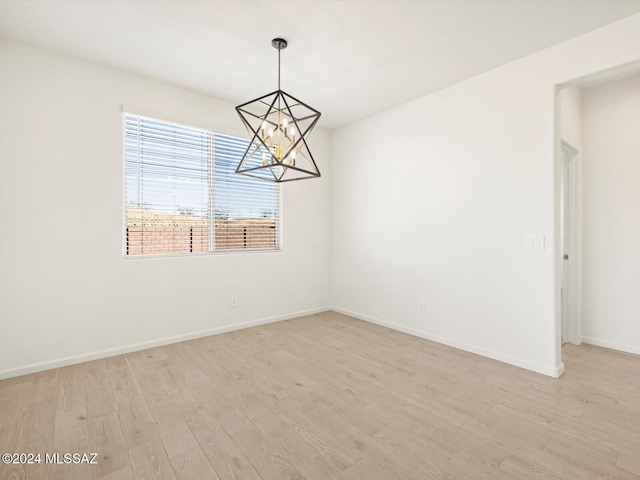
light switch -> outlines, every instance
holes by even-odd
[[[237,308],[238,306],[238,295],[236,294],[234,294],[229,296],[229,307],[232,308]]]
[[[525,250],[532,251],[545,251],[545,236],[542,234],[525,234]]]

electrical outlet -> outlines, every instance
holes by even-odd
[[[425,301],[421,301],[418,306],[418,312],[421,314],[426,314],[426,303]]]
[[[525,250],[530,251],[545,251],[545,236],[542,234],[525,234]]]
[[[234,294],[229,297],[229,307],[232,308],[237,308],[238,306],[238,295],[236,294]]]

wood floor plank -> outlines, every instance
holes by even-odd
[[[301,437],[315,449],[323,461],[341,471],[352,465],[361,459],[361,456],[352,448],[342,442],[332,434],[336,427],[331,424],[323,421],[319,422],[313,417],[308,415],[305,410],[301,410],[285,407],[278,410],[280,417]]]
[[[84,370],[87,416],[88,418],[99,417],[115,412],[115,399],[104,360],[98,360],[89,362],[83,364]]]
[[[371,479],[372,480],[397,480],[397,478],[403,478],[407,473],[405,468],[396,470],[393,466],[382,464],[370,457],[366,456],[365,457],[341,473],[351,480]]]
[[[342,480],[348,480],[348,477],[344,476],[343,472],[321,455],[299,465],[298,469],[303,476],[308,479]]]
[[[171,458],[171,462],[173,466],[178,480],[220,480],[218,476],[200,448],[196,448]]]
[[[534,480],[564,480],[556,476],[555,476],[534,464],[529,463],[516,456],[509,455],[500,466],[501,470],[509,474],[515,478],[525,480],[529,479]]]
[[[590,471],[566,458],[558,456],[550,452],[544,451],[534,447],[531,447],[526,449],[522,449],[517,452],[517,457],[530,464],[535,466],[536,470],[540,470],[557,477],[563,480],[572,478],[588,480],[593,480],[601,478],[596,472]]]
[[[94,452],[98,454],[97,459],[97,465],[92,465],[91,471],[94,480],[112,473],[127,467],[129,461],[124,437],[118,416],[115,411],[103,416],[88,419],[89,439],[89,453]]]
[[[28,405],[24,415],[22,430],[23,434],[21,447],[23,452],[43,452],[50,451],[53,441],[53,437],[56,409],[56,403],[41,402]]]
[[[170,462],[159,438],[159,437],[150,441],[142,443],[128,450],[128,453],[135,479],[138,480],[176,480],[175,474]]]
[[[485,457],[474,450],[462,449],[450,459],[449,463],[465,472],[469,477],[480,480],[518,480],[505,471],[496,466],[492,460]]]
[[[166,361],[170,358],[162,346],[150,349],[129,353],[125,355],[126,362],[134,373],[156,369],[161,361]]]
[[[616,466],[631,473],[640,477],[640,457],[633,457],[629,455],[622,453],[617,461]]]
[[[154,421],[158,433],[161,439],[168,456],[173,457],[198,447],[199,446],[191,431],[188,427],[183,416],[181,415],[179,406],[172,402],[166,402],[150,406],[149,409]]]
[[[524,448],[532,446],[544,450],[551,440],[551,435],[546,436],[532,430],[523,429],[521,424],[515,423],[504,423],[503,419],[494,415],[488,414],[480,418],[473,418],[466,422],[461,428],[465,431],[470,433],[476,438],[490,444],[502,449],[507,450],[514,448]]]
[[[460,448],[456,445],[452,450],[433,441],[425,430],[424,435],[408,434],[400,433],[394,424],[375,434],[373,438],[378,443],[378,448],[402,460],[402,463],[417,469],[424,471],[436,471],[442,474],[448,469],[444,466],[447,462]],[[374,452],[373,456],[378,457]]]
[[[344,470],[343,473],[350,478],[355,478],[355,476],[367,471],[374,467],[378,471],[381,478],[391,477],[396,478],[405,476],[414,469],[409,460],[411,457],[403,448],[391,449],[379,438],[375,438],[362,432],[351,429],[336,430],[334,433],[341,441],[357,451],[362,458],[352,466]]]
[[[89,430],[87,416],[84,371],[82,365],[74,365],[60,369],[60,382],[58,387],[52,446],[53,452],[87,452],[89,445]],[[62,467],[53,469],[60,477],[68,470],[70,475],[76,476],[80,473],[86,473],[85,467],[74,470]]]
[[[99,478],[98,480],[135,480],[133,472],[130,466],[124,468],[111,473]]]
[[[221,480],[261,480],[260,476],[255,470],[244,454],[216,419],[210,409],[202,409],[189,416],[189,426],[201,448]]]
[[[123,368],[128,368],[128,363],[127,363],[125,355],[116,355],[118,356],[109,357],[105,359],[105,367],[108,371],[111,370]]]
[[[54,403],[57,401],[57,397],[61,376],[61,369],[54,369],[37,373],[33,378],[33,385],[29,397],[29,403],[47,402]]]
[[[117,410],[118,416],[128,449],[129,448],[152,441],[158,437],[156,426],[152,418],[148,408],[141,395],[133,397],[126,398],[117,402]]]
[[[140,393],[138,386],[133,375],[128,367],[108,370],[108,375],[111,385],[115,400],[117,401],[126,398],[135,396]]]
[[[292,445],[283,444],[281,440],[271,438],[263,435],[256,427],[239,430],[233,433],[232,438],[252,464],[263,479],[278,480],[304,480],[304,476],[298,471],[295,465],[298,463],[303,463],[309,460],[309,458],[297,458],[291,451]]]
[[[11,379],[0,382],[0,404],[2,411],[4,411],[3,419],[8,420],[12,417],[21,416],[24,412],[27,406],[27,402],[33,387],[34,376],[31,375],[24,378],[24,381],[20,382]]]
[[[567,436],[552,438],[548,444],[541,449],[552,453],[559,456],[575,460],[579,463],[587,459],[591,459],[594,463],[599,464],[613,466],[616,464],[621,455],[620,452],[609,447],[592,442],[587,439]]]

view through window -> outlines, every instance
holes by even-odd
[[[125,255],[132,256],[192,254],[252,250],[277,250],[280,245],[280,185],[236,174],[235,169],[249,144],[248,140],[164,121],[131,114],[124,114],[125,143]]]

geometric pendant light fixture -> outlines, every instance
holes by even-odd
[[[280,38],[272,39],[272,46],[278,50],[278,90],[235,107],[252,140],[237,168],[236,173],[276,182],[284,182],[319,177],[320,173],[307,144],[307,139],[321,116],[320,112],[280,89],[280,52],[287,47],[287,41]]]

